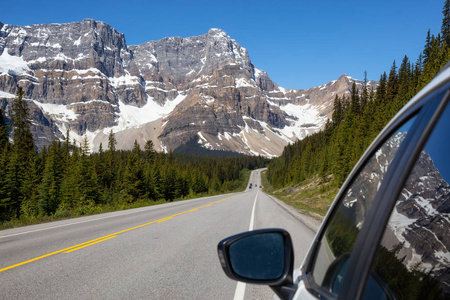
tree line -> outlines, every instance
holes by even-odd
[[[155,152],[152,141],[147,141],[143,150],[136,140],[132,150],[116,150],[116,140],[113,131],[109,135],[107,150],[101,144],[98,152],[91,154],[87,138],[79,145],[75,141],[71,142],[68,131],[65,141],[53,141],[50,146],[37,151],[30,128],[31,123],[23,89],[18,87],[11,114],[11,124],[7,124],[3,111],[0,110],[0,223],[15,219],[38,219],[47,216],[66,216],[87,214],[103,207],[120,209],[132,206],[137,203],[144,205],[157,201],[170,201],[203,195],[230,192],[246,185],[244,171],[266,166],[268,162],[266,158],[251,156],[218,157]]]
[[[439,71],[450,59],[450,1],[446,0],[443,11],[444,16],[440,33],[436,37],[428,31],[423,52],[413,64],[405,54],[399,68],[394,60],[388,75],[385,71],[381,76],[376,90],[368,88],[366,72],[361,88],[358,88],[354,82],[350,93],[341,97],[335,96],[332,118],[327,123],[323,130],[291,145],[286,146],[281,156],[270,163],[268,167],[267,178],[274,187],[279,188],[296,185],[309,178],[319,176],[325,179],[331,176],[333,185],[337,187],[341,185],[365,150],[388,122],[409,100],[434,78]]]

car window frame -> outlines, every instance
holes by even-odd
[[[324,221],[319,230],[301,269],[301,276],[307,290],[314,296],[330,299],[356,299],[362,296],[367,278],[374,260],[376,247],[380,241],[391,212],[394,207],[399,193],[415,161],[426,142],[425,138],[433,129],[449,98],[450,83],[444,83],[425,94],[415,101],[412,106],[393,119],[379,135],[362,156],[344,183],[330,208]],[[320,246],[320,242],[327,229],[347,190],[353,183],[375,153],[396,131],[414,116],[417,116],[389,167],[380,187],[373,200],[371,207],[367,213],[363,226],[360,231],[352,252],[342,286],[341,291],[338,295],[333,294],[317,284],[312,276],[312,270],[317,252]],[[393,178],[400,178],[396,180],[389,180]],[[369,239],[372,243],[365,243]]]
[[[393,209],[408,177],[428,139],[450,99],[450,83],[443,88],[437,89],[423,98],[423,107],[418,116],[418,119],[412,127],[403,144],[398,151],[399,155],[396,156],[387,172],[378,192],[373,200],[376,205],[373,205],[366,217],[366,223],[372,226],[363,226],[355,244],[358,253],[350,258],[348,269],[354,279],[351,281],[344,278],[342,286],[343,293],[339,295],[337,299],[360,299],[363,294],[367,279],[375,259],[377,247],[381,240]]]

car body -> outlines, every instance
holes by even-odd
[[[288,233],[282,229],[265,229],[239,234],[221,241],[218,246],[219,257],[223,268],[230,278],[248,283],[269,285],[281,299],[450,299],[450,100],[450,68],[445,68],[431,82],[403,107],[382,131],[362,156],[342,186],[319,229],[300,268],[294,271],[293,264],[294,251]],[[258,249],[258,255],[249,254],[247,248]],[[263,273],[260,266],[266,266]]]

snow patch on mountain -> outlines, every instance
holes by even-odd
[[[0,73],[4,73],[12,75],[20,75],[27,74],[27,71],[31,71],[27,64],[22,58],[22,57],[13,56],[9,55],[8,50],[6,47],[3,51],[2,55],[0,57]]]
[[[63,104],[41,103],[35,100],[32,100],[34,104],[35,104],[46,114],[52,116],[59,121],[65,122],[73,121],[77,119],[77,117],[74,111]]]
[[[167,101],[162,107],[149,96],[147,96],[147,104],[140,108],[132,105],[125,104],[119,100],[119,108],[120,112],[118,114],[118,125],[107,129],[113,129],[114,132],[132,128],[137,128],[145,124],[156,120],[164,117],[170,114],[175,108],[175,107],[185,99],[186,95],[180,94],[172,101]]]
[[[0,98],[15,98],[15,94],[14,96],[13,94],[2,91],[0,91]]]

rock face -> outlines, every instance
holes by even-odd
[[[160,151],[172,150],[196,136],[204,147],[267,156],[279,155],[286,144],[321,129],[330,116],[335,95],[341,95],[349,92],[354,79],[344,75],[337,80],[322,86],[305,90],[288,90],[278,87],[265,72],[256,68],[251,62],[247,51],[221,29],[212,29],[204,35],[186,38],[172,37],[127,47],[124,35],[105,23],[89,19],[66,24],[45,24],[19,27],[0,23],[0,104],[8,116],[16,88],[21,85],[25,90],[34,124],[32,129],[38,147],[50,144],[53,139],[64,139],[67,133],[80,142],[85,134],[91,142],[91,147],[95,151],[101,142],[106,143],[108,133],[112,130],[119,136],[127,137],[125,142],[118,141],[122,148],[130,148],[135,138],[142,144],[151,138]],[[376,86],[374,82],[369,82],[369,86]]]
[[[390,221],[390,228],[397,238],[398,242],[403,243],[403,249],[398,255],[405,258],[404,262],[409,269],[416,268],[437,278],[441,281],[448,284],[442,288],[450,295],[449,283],[450,275],[448,267],[450,263],[450,186],[444,179],[431,158],[424,150],[423,150],[402,191]]]

